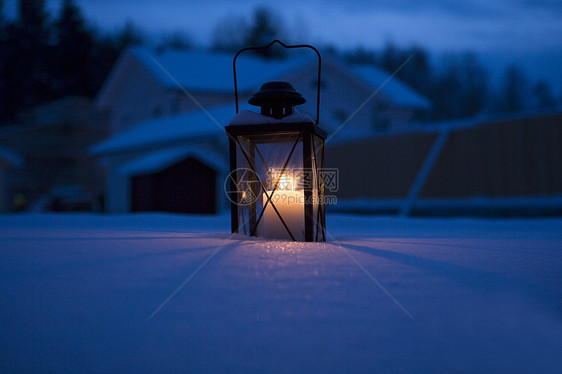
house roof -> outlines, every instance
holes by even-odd
[[[188,143],[195,144],[217,137],[226,136],[224,126],[228,125],[262,123],[307,122],[314,122],[309,116],[296,110],[294,114],[281,120],[267,117],[248,109],[250,105],[242,104],[240,114],[236,114],[234,106],[230,104],[215,107],[210,109],[206,112],[195,110],[181,114],[154,119],[141,123],[96,144],[90,148],[90,154],[95,155],[104,155],[131,152],[151,148],[165,147]],[[333,126],[328,126],[329,130]]]
[[[189,90],[208,92],[224,92],[231,93],[234,87],[233,78],[233,55],[209,51],[195,50],[182,51],[178,50],[166,50],[161,53],[153,53],[148,48],[136,47],[129,50],[165,87],[176,88],[180,85]],[[263,82],[269,81],[295,70],[311,59],[307,56],[282,60],[265,59],[250,55],[240,55],[237,61],[238,90],[250,92],[260,87]]]
[[[431,109],[431,104],[427,99],[416,92],[411,88],[396,78],[391,76],[389,73],[381,69],[371,65],[352,66],[351,70],[367,83],[374,89],[380,89],[382,94],[386,96],[394,105],[426,109]]]
[[[224,135],[224,127],[235,113],[234,105],[227,105],[212,108],[206,112],[196,110],[181,114],[154,119],[142,123],[115,135],[106,140],[96,144],[90,150],[91,154],[98,155],[112,154],[139,150],[152,147],[167,146],[186,141],[194,143],[218,136]]]
[[[201,50],[165,50],[159,53],[145,47],[132,47],[124,52],[98,96],[97,102],[101,107],[108,106],[113,100],[114,92],[126,76],[127,66],[134,61],[140,64],[165,87],[171,89],[183,89],[196,92],[231,94],[234,88],[233,73],[233,54]],[[282,60],[265,59],[249,54],[241,54],[236,61],[238,90],[246,94],[254,92],[265,82],[280,79],[312,63],[316,64],[315,56],[308,54],[298,54]],[[373,66],[351,66],[341,63],[336,63],[340,69],[346,69],[374,90],[381,88],[381,93],[397,106],[403,106],[427,109],[432,106],[429,101],[396,78],[389,79],[390,73]],[[333,58],[325,58],[325,63],[335,62]]]

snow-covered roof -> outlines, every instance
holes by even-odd
[[[237,114],[229,121],[229,125],[263,124],[286,123],[313,122],[312,118],[306,114],[302,113],[295,109],[294,113],[281,119],[277,119],[272,117],[266,116],[256,112],[248,110],[244,110]]]
[[[189,157],[195,158],[210,167],[218,171],[225,171],[227,166],[227,161],[218,153],[209,149],[198,146],[180,146],[178,147],[168,148],[155,151],[142,156],[124,165],[119,169],[120,173],[129,176],[152,173],[163,169],[173,164]]]
[[[196,142],[224,134],[224,127],[235,113],[234,105],[227,105],[211,109],[206,112],[196,110],[181,114],[154,119],[141,123],[91,147],[90,152],[95,155],[118,153],[138,150],[150,147],[165,146],[184,141]]]
[[[186,113],[154,119],[141,123],[96,144],[90,148],[90,153],[94,155],[101,155],[121,153],[162,146],[167,146],[188,141],[194,143],[219,136],[226,136],[224,130],[225,125],[265,123],[313,122],[311,117],[296,110],[294,114],[281,120],[265,116],[251,110],[243,109],[236,115],[234,105],[225,105],[210,109],[206,112],[199,110],[194,110]],[[245,103],[241,108],[250,107]]]
[[[385,95],[394,104],[411,107],[427,109],[431,109],[431,103],[425,98],[403,83],[397,78],[394,77],[389,80],[390,74],[387,72],[374,66],[361,65],[352,67],[352,71],[358,75],[366,82],[374,88],[372,89],[377,89],[382,86],[381,90],[381,94]]]
[[[19,167],[23,166],[23,160],[19,155],[12,151],[0,145],[0,161],[3,161],[10,165],[10,166]]]
[[[125,51],[97,97],[97,105],[103,107],[108,106],[114,101],[114,90],[126,83],[130,64],[134,61],[140,64],[165,87],[171,89],[184,89],[195,92],[231,94],[234,88],[233,75],[233,54],[202,50],[165,50],[158,53],[147,47],[133,47]],[[249,54],[241,54],[237,60],[237,78],[239,92],[245,94],[253,93],[265,82],[281,79],[312,64],[316,65],[315,57],[307,54],[291,56],[286,59],[265,59]],[[429,109],[432,105],[429,101],[396,78],[389,79],[390,73],[373,66],[351,66],[337,62],[338,68],[348,70],[356,78],[374,90],[382,86],[381,93],[392,103],[399,106]],[[332,59],[328,58],[324,63],[329,63]]]
[[[161,53],[153,53],[150,49],[142,47],[134,47],[129,50],[165,87],[178,88],[178,84],[189,90],[208,92],[233,92],[233,54],[229,54],[209,51],[197,50],[180,51],[176,50],[166,50]],[[237,61],[238,90],[245,92],[250,92],[257,89],[265,82],[273,80],[302,66],[310,60],[309,56],[279,60],[264,59],[256,56],[241,54]]]

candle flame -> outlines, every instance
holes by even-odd
[[[278,189],[281,190],[288,190],[293,191],[295,186],[294,185],[294,180],[290,177],[286,175],[282,174],[280,176],[278,180]]]
[[[298,184],[298,179],[288,174],[292,171],[289,171],[289,173],[282,173],[278,171],[270,169],[269,171],[270,177],[270,183],[271,187],[277,190],[288,191],[296,191]]]

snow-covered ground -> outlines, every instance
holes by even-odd
[[[295,243],[229,236],[229,216],[203,217],[157,214],[116,216],[76,215],[28,215],[0,216],[0,372],[131,372],[348,373],[562,373],[562,219],[520,220],[424,219],[357,216],[328,216],[328,243]]]

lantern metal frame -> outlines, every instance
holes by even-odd
[[[317,89],[316,112],[316,116],[315,125],[319,125],[320,101],[321,77],[321,73],[322,61],[321,56],[319,52],[314,46],[307,44],[291,45],[287,45],[279,40],[276,39],[267,45],[259,47],[247,47],[242,49],[237,52],[233,60],[233,65],[234,85],[235,93],[236,113],[239,114],[239,97],[238,92],[237,77],[236,62],[240,54],[247,51],[252,50],[262,50],[267,49],[271,47],[276,43],[282,46],[287,49],[304,48],[308,48],[313,50],[318,58],[317,81]]]
[[[272,191],[268,194],[265,183],[260,178],[256,168],[256,153],[265,162],[257,146],[261,144],[286,143],[293,141],[292,147],[283,164],[280,175],[285,172],[298,144],[302,142],[302,169],[314,171],[312,182],[304,186],[304,240],[308,242],[326,240],[324,195],[324,176],[321,171],[324,166],[324,143],[327,136],[326,132],[318,126],[319,118],[321,58],[317,49],[309,45],[286,45],[277,39],[263,47],[250,47],[241,49],[234,57],[233,64],[236,107],[236,113],[239,113],[238,95],[236,71],[236,60],[241,53],[250,50],[266,49],[277,43],[286,48],[312,48],[318,56],[318,76],[316,121],[285,123],[251,124],[229,125],[225,127],[229,140],[230,166],[230,191],[238,191],[239,184],[237,171],[239,166],[239,150],[245,163],[253,173],[251,174],[253,195],[257,196],[263,191],[267,199],[259,215],[257,211],[257,205],[255,200],[249,204],[249,220],[248,224],[250,236],[256,236],[258,226],[268,205],[272,207],[292,240],[296,241],[295,235],[291,231],[272,200],[273,195],[277,189],[279,180],[275,183]],[[231,205],[231,227],[232,233],[239,233],[240,227],[240,193],[230,197]],[[247,150],[241,143],[242,138],[248,145]],[[313,201],[315,191],[317,200]]]

